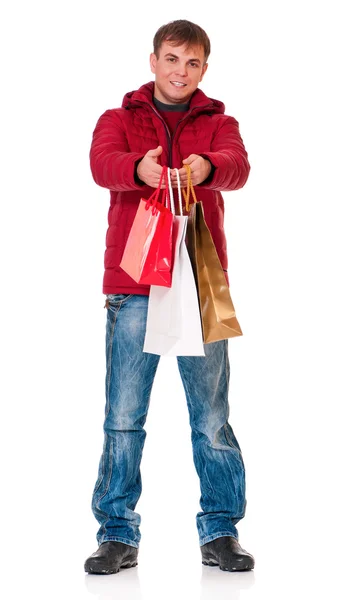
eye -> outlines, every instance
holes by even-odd
[[[193,62],[189,63],[191,67],[198,67],[198,64],[196,62]]]
[[[167,61],[171,62],[175,62],[175,58],[173,57],[169,57],[168,56]]]

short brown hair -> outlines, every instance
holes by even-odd
[[[210,45],[210,41],[205,31],[199,26],[187,20],[176,20],[160,27],[156,33],[153,40],[154,52],[158,59],[160,47],[164,41],[172,42],[175,47],[186,43],[188,48],[194,46],[203,46],[205,62],[206,62],[211,50]]]

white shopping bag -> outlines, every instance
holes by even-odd
[[[177,174],[179,203],[181,216],[174,216],[174,233],[173,243],[175,247],[174,254],[172,277],[172,284],[169,289],[162,286],[151,286],[149,298],[145,341],[143,351],[164,356],[205,356],[199,305],[195,281],[185,241],[188,217],[182,215],[182,207],[178,169]],[[169,187],[172,213],[175,213],[169,170],[168,168]]]

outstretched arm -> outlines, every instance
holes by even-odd
[[[107,110],[99,119],[94,131],[90,152],[90,163],[92,175],[97,184],[114,191],[124,191],[141,190],[146,184],[156,188],[159,181],[161,172],[161,166],[157,164],[157,158],[162,152],[160,147],[155,150],[150,150],[144,157],[144,153],[131,152],[128,143],[119,113],[115,110]]]
[[[193,154],[183,160],[183,164],[189,164],[193,173],[191,173],[193,185],[199,185],[203,188],[221,191],[235,190],[241,188],[247,181],[250,170],[247,153],[244,146],[239,130],[238,122],[232,117],[227,116],[226,118],[222,119],[222,123],[216,133],[209,152],[204,152],[199,155]],[[181,181],[181,185],[186,186],[187,182],[187,178],[185,168],[179,170]],[[175,173],[173,170],[173,183],[175,186]]]

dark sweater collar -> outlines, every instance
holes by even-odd
[[[160,101],[154,97],[153,98],[153,102],[156,107],[159,111],[168,112],[187,112],[189,109],[189,103],[181,104],[167,104]]]

